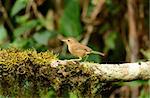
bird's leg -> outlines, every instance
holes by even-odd
[[[81,58],[80,56],[78,60],[81,61],[82,60],[82,56]]]
[[[72,59],[75,61],[81,61],[82,59],[82,57],[77,58],[79,59]]]
[[[88,59],[89,55],[86,55],[85,60],[84,58],[84,62]]]
[[[82,57],[77,58],[79,59],[71,59],[66,61],[81,61],[82,59]]]

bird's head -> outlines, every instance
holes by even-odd
[[[68,45],[73,44],[78,42],[75,38],[69,37],[71,38],[66,38],[62,40],[64,42]]]

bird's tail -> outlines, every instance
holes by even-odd
[[[91,53],[96,54],[98,54],[102,56],[105,56],[105,54],[97,51],[91,51]]]

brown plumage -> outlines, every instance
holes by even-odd
[[[81,59],[85,56],[91,53],[98,54],[104,56],[104,54],[100,52],[94,51],[90,48],[78,42],[76,39],[72,38],[69,38],[61,40],[63,41],[68,45],[68,49],[71,54],[75,56],[80,58]]]

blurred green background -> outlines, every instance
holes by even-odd
[[[149,21],[149,0],[0,0],[0,47],[5,48],[14,47],[24,49],[34,48],[38,51],[44,51],[48,50],[52,51],[56,54],[60,54],[57,56],[61,59],[68,59],[75,58],[68,52],[66,44],[62,43],[60,40],[60,36],[67,37],[74,37],[82,43],[89,46],[94,50],[103,52],[107,55],[104,57],[97,55],[90,55],[88,61],[100,63],[120,63],[129,62],[144,61],[150,59],[150,44]],[[120,98],[115,95],[126,96],[122,98],[129,98],[122,93],[128,93],[129,97],[132,98],[140,97],[141,98],[148,98],[150,90],[148,82],[138,81],[134,81],[136,82],[123,83],[124,86],[116,89],[110,94],[111,98]],[[71,98],[78,97],[74,94],[70,93]],[[49,98],[52,92],[50,90],[50,94],[47,95]],[[134,86],[130,84],[136,85]],[[120,85],[120,83],[117,84]]]

